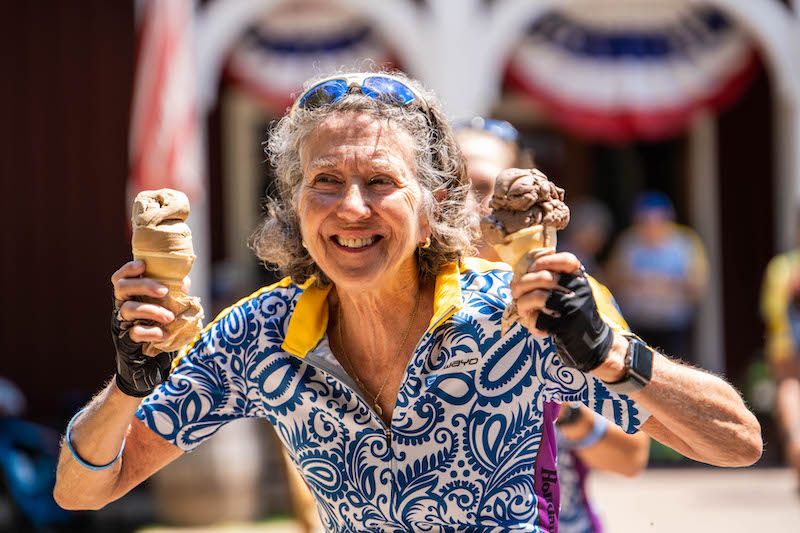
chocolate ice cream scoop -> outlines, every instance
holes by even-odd
[[[569,210],[564,202],[564,190],[556,186],[538,169],[520,169],[512,168],[504,171],[496,178],[495,191],[490,203],[493,213],[481,220],[481,229],[485,240],[491,244],[502,244],[508,235],[534,225],[542,225],[558,230],[565,228],[569,221]]]
[[[520,169],[512,168],[504,171],[496,178],[495,191],[490,203],[492,214],[483,218],[481,222],[483,237],[495,250],[502,260],[512,266],[514,279],[518,280],[540,256],[552,252],[556,245],[556,232],[566,227],[569,221],[569,210],[564,201],[564,190],[555,186],[543,173],[535,169]],[[522,320],[517,311],[516,303],[512,301],[506,309],[502,318],[501,334],[505,335],[512,323]]]

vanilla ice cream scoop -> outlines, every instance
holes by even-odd
[[[154,279],[167,286],[169,293],[163,298],[139,297],[140,300],[157,304],[169,309],[176,317],[172,323],[162,326],[166,335],[162,341],[144,343],[143,353],[150,355],[178,350],[193,340],[199,334],[202,327],[203,312],[199,298],[188,296],[182,289],[183,280],[189,273],[195,259],[190,229],[186,223],[189,213],[189,201],[184,193],[169,189],[143,191],[136,196],[132,211],[132,250],[134,258],[145,262],[145,276]]]

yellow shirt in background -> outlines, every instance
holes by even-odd
[[[796,289],[792,287],[794,279],[800,276],[800,251],[793,251],[774,257],[769,263],[766,269],[762,286],[761,299],[761,313],[766,326],[766,343],[765,350],[767,359],[773,363],[786,360],[793,357],[796,353],[797,349],[789,315],[789,304]]]

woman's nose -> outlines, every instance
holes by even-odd
[[[371,211],[365,197],[364,192],[358,184],[352,184],[345,190],[343,198],[339,205],[337,213],[339,217],[345,220],[358,220],[369,217]]]

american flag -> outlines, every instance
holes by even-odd
[[[130,172],[128,186],[129,204],[138,191],[168,187],[184,191],[192,201],[202,199],[204,179],[201,159],[192,33],[195,6],[193,0],[140,0],[139,35],[130,135]]]

